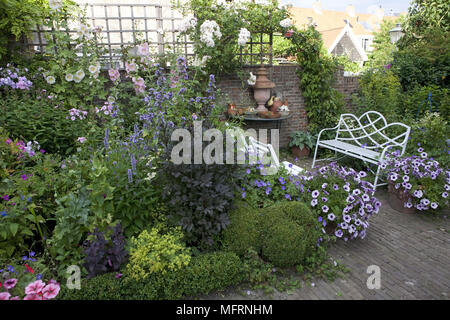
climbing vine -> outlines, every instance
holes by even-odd
[[[343,97],[333,86],[338,65],[335,59],[326,54],[323,50],[323,45],[320,33],[314,27],[310,27],[304,30],[295,30],[291,29],[287,33],[293,44],[290,49],[290,54],[295,56],[297,64],[299,65],[298,76],[300,81],[299,85],[306,105],[306,110],[309,121],[310,132],[317,133],[320,129],[334,127],[341,112],[344,104]]]

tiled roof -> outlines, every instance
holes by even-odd
[[[297,27],[301,27],[309,23],[308,17],[312,17],[313,21],[317,24],[316,29],[323,34],[328,33],[330,38],[335,33],[336,37],[345,25],[345,19],[347,19],[351,25],[353,33],[357,36],[362,35],[372,35],[374,32],[379,30],[379,26],[382,21],[374,15],[368,14],[356,13],[356,17],[350,17],[346,12],[327,10],[321,10],[322,14],[317,13],[311,8],[298,8],[294,7],[289,9],[291,17]],[[391,16],[384,16],[382,20],[390,20],[395,21],[399,17]],[[339,29],[336,34],[336,29]],[[330,44],[334,41],[334,38]]]

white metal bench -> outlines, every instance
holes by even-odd
[[[373,186],[375,191],[377,186],[387,184],[385,183],[378,183],[380,168],[379,164],[384,158],[387,150],[392,147],[400,148],[403,156],[407,144],[410,132],[410,127],[402,123],[387,123],[385,118],[381,113],[374,111],[368,111],[358,118],[352,114],[341,114],[337,127],[322,129],[318,135],[312,168],[314,168],[316,162],[330,159],[316,159],[318,147],[323,147],[335,151],[336,155],[339,153],[365,161],[377,165],[377,169]],[[326,131],[332,131],[336,130],[335,138],[330,140],[320,140],[322,133]]]

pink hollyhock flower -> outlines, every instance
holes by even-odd
[[[109,76],[111,80],[111,81],[115,82],[120,79],[120,74],[118,69],[109,69],[108,72]]]
[[[143,43],[143,44],[138,46],[138,54],[142,56],[147,56],[149,53],[149,47],[148,43]]]
[[[145,87],[146,89],[145,83],[143,78],[139,77],[140,78],[134,78],[133,76],[132,80],[134,84],[134,86],[136,93],[143,92],[145,92]]]
[[[6,289],[8,290],[14,288],[17,283],[17,279],[12,278],[7,280],[4,283],[5,290]]]
[[[0,300],[9,300],[9,299],[11,295],[9,292],[1,292],[0,295]]]
[[[50,283],[52,284],[48,284],[42,291],[44,300],[45,299],[46,300],[55,298],[58,294],[60,290],[60,286],[58,284]]]
[[[40,293],[45,286],[45,283],[41,280],[36,280],[35,282],[31,283],[25,288],[25,292],[27,295],[36,294]]]
[[[38,294],[27,294],[24,298],[23,300],[43,300],[42,296],[41,296]]]
[[[137,71],[136,66],[136,65],[133,61],[129,63],[126,60],[125,65],[126,71],[128,74],[132,72],[136,72]]]

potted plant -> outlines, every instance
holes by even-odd
[[[305,131],[296,131],[291,134],[291,139],[289,143],[289,147],[291,147],[292,154],[297,157],[300,158],[309,156],[310,150],[314,148],[317,138],[310,133]]]
[[[388,155],[387,160],[381,164],[381,168],[387,172],[387,178],[389,194],[389,203],[393,209],[405,213],[413,213],[417,211],[433,211],[448,207],[448,196],[450,192],[450,171],[441,167],[439,162],[429,158],[422,148],[418,148],[419,156],[415,155],[403,157],[399,157],[397,152]]]

